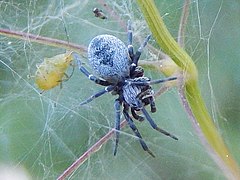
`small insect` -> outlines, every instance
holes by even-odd
[[[176,77],[171,77],[163,79],[151,80],[147,77],[144,76],[144,71],[142,67],[138,66],[139,59],[144,48],[150,39],[150,34],[141,45],[138,50],[134,53],[132,42],[132,33],[130,20],[128,23],[128,47],[120,40],[114,36],[110,35],[99,35],[92,39],[88,48],[88,57],[89,63],[94,73],[94,75],[89,72],[84,66],[83,68],[79,55],[73,52],[73,56],[77,61],[80,71],[92,81],[100,85],[105,86],[105,88],[90,97],[81,103],[81,105],[86,104],[108,92],[110,92],[114,95],[118,95],[114,103],[115,115],[115,135],[116,137],[115,142],[114,155],[116,155],[119,141],[120,125],[121,106],[123,106],[122,112],[128,124],[138,138],[143,149],[148,152],[151,156],[156,157],[150,150],[144,141],[140,133],[134,123],[132,117],[139,121],[147,120],[154,129],[165,135],[177,140],[177,137],[158,127],[144,107],[150,104],[151,112],[156,112],[156,108],[153,96],[154,93],[151,85],[161,83],[168,81],[176,80]],[[141,111],[145,117],[138,115],[137,111]],[[129,110],[131,110],[132,118],[129,114]]]
[[[44,61],[39,65],[37,65],[37,70],[35,74],[35,82],[40,89],[45,91],[53,88],[57,86],[63,82],[61,81],[67,80],[71,77],[72,73],[69,77],[66,73],[67,68],[71,65],[72,61],[73,61],[72,52],[67,52],[64,54],[60,54],[50,58],[44,58]]]
[[[95,8],[94,7],[93,12],[95,15],[95,17],[97,17],[101,19],[107,19],[107,17],[103,12],[101,9]]]

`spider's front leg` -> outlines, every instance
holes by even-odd
[[[170,81],[177,80],[177,77],[169,77],[167,78],[154,80],[148,81],[135,81],[127,79],[126,78],[125,83],[129,84],[130,85],[145,86],[156,84],[158,84]]]
[[[122,102],[118,99],[116,99],[114,104],[115,114],[115,131],[116,129],[115,134],[115,143],[114,152],[114,156],[116,155],[119,141],[120,129],[120,122],[121,106]]]
[[[145,151],[147,151],[152,157],[156,157],[155,156],[150,150],[142,138],[142,137],[136,126],[133,121],[129,115],[128,110],[129,109],[128,105],[124,104],[126,105],[124,105],[123,114],[125,118],[128,123],[128,124],[132,130],[139,139],[141,145],[144,150]]]
[[[158,127],[157,125],[148,113],[144,107],[140,99],[139,101],[139,107],[137,108],[141,109],[141,110],[145,117],[152,127],[154,129],[165,135],[170,137],[176,140],[178,140],[178,138],[174,135],[170,133],[165,130]]]

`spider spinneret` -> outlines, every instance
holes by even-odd
[[[129,114],[129,109],[134,119],[141,121],[145,119],[149,122],[153,129],[178,141],[177,137],[158,127],[144,107],[150,104],[151,112],[155,112],[156,108],[153,95],[154,93],[151,85],[161,83],[168,81],[176,80],[176,77],[171,77],[163,79],[151,80],[147,77],[144,76],[144,71],[142,67],[138,65],[138,61],[141,55],[143,49],[147,44],[151,36],[148,36],[135,53],[134,52],[132,44],[132,33],[130,20],[128,23],[128,47],[120,40],[114,36],[110,35],[100,35],[93,38],[88,47],[88,55],[89,63],[95,75],[93,75],[84,67],[83,67],[79,56],[77,53],[73,53],[73,57],[77,60],[79,70],[92,81],[99,85],[106,86],[104,89],[91,96],[80,104],[81,105],[87,104],[96,98],[108,92],[118,96],[114,103],[115,113],[115,133],[116,137],[115,142],[114,155],[116,155],[119,140],[120,124],[121,106],[123,106],[123,110],[122,112],[128,124],[138,138],[143,149],[148,152],[151,156],[156,157],[150,150],[144,141],[140,133],[134,123],[133,120]],[[137,114],[136,111],[140,111],[143,113],[144,117]]]

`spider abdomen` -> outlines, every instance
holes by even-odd
[[[95,74],[107,81],[112,82],[112,83],[121,81],[127,77],[129,76],[130,71],[129,69],[130,61],[127,48],[123,42],[114,36],[110,35],[99,35],[92,39],[89,45],[88,50],[88,57],[90,65],[92,68]]]
[[[144,76],[144,72],[143,68],[137,65],[143,49],[147,44],[151,36],[149,34],[134,54],[132,39],[133,35],[130,21],[128,21],[128,47],[120,40],[114,36],[108,35],[100,35],[93,38],[88,47],[88,55],[89,63],[93,71],[92,75],[87,69],[83,67],[79,56],[75,53],[72,54],[78,63],[79,70],[90,80],[99,85],[105,86],[105,88],[99,91],[80,103],[80,105],[84,105],[105,94],[110,92],[114,95],[118,95],[114,102],[115,116],[115,133],[116,137],[115,142],[114,155],[116,155],[118,146],[121,124],[121,106],[123,106],[122,112],[126,121],[136,136],[137,136],[144,151],[148,152],[152,157],[156,157],[149,149],[133,121],[132,117],[137,120],[142,121],[146,119],[154,129],[165,135],[177,140],[177,137],[158,127],[146,110],[144,106],[150,105],[151,112],[156,112],[156,108],[154,100],[154,93],[151,85],[177,79],[175,76],[175,78],[159,79],[151,81],[150,78]],[[145,117],[139,115],[136,111],[141,111]],[[132,118],[129,113],[129,110],[131,110]]]

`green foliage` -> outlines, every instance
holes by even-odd
[[[83,107],[77,106],[80,102],[102,88],[92,83],[76,69],[71,79],[63,83],[63,88],[57,87],[40,95],[33,78],[27,78],[34,74],[37,69],[35,65],[42,62],[45,57],[50,57],[64,53],[65,49],[9,37],[2,35],[0,39],[0,161],[1,165],[11,165],[23,167],[35,179],[55,179],[74,161],[114,126],[114,110],[113,106],[114,96],[108,94]],[[126,127],[122,130],[118,152],[116,157],[113,156],[113,138],[82,165],[73,175],[70,179],[225,179],[224,175],[208,154],[198,138],[181,104],[176,89],[172,89],[156,99],[158,111],[151,115],[159,126],[175,134],[180,140],[176,142],[160,134],[152,129],[148,122],[136,123],[150,149],[157,155],[154,159],[144,152],[130,129]],[[235,160],[240,164],[239,145],[239,91],[240,87],[238,58],[239,54],[238,44],[240,37],[239,30],[240,24],[238,18],[239,2],[226,3],[217,1],[204,0],[191,3],[190,14],[186,34],[186,50],[195,61],[199,74],[199,84],[209,111]],[[137,5],[130,1],[106,1],[106,6],[100,3],[104,1],[50,1],[38,1],[31,0],[19,2],[0,2],[0,27],[6,29],[44,36],[67,41],[69,35],[69,42],[87,46],[91,39],[96,35],[105,33],[115,35],[127,43],[126,30],[124,25],[130,17],[133,23],[136,48],[139,44],[138,39],[142,39],[150,32]],[[173,36],[176,38],[183,1],[155,1],[158,8],[164,11],[164,20]],[[105,20],[96,18],[92,12],[93,7],[100,7],[109,18]],[[147,70],[145,74],[153,79],[164,77],[158,72]],[[154,59],[145,48],[143,60]],[[151,44],[157,48],[155,41],[151,40]],[[157,91],[160,86],[154,86]],[[88,62],[84,56],[83,61]],[[72,73],[70,68],[68,74]],[[89,68],[86,62],[85,66]]]

